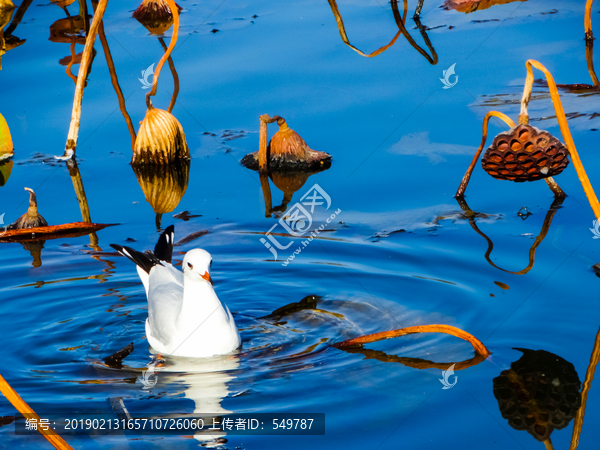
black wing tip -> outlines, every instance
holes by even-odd
[[[154,250],[154,255],[160,260],[170,263],[172,262],[172,258],[174,242],[174,225],[169,225],[163,232],[160,236]]]
[[[126,257],[147,273],[149,273],[152,268],[157,265],[161,265],[161,261],[150,251],[142,253],[130,247],[117,245],[118,244],[110,244],[112,248],[118,251],[121,255]]]

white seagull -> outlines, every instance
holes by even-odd
[[[120,254],[128,258],[137,265],[137,271],[145,289],[148,301],[148,318],[145,325],[147,339],[151,347],[159,353],[167,356],[206,357],[230,353],[240,347],[241,341],[234,319],[225,303],[221,302],[215,293],[209,271],[212,261],[211,255],[203,249],[193,249],[184,256],[182,273],[171,264],[174,238],[174,228],[171,224],[161,235],[154,251],[139,252],[131,248],[111,244]]]

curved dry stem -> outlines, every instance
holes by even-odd
[[[492,353],[479,340],[472,335],[458,328],[452,326],[440,324],[432,324],[434,325],[413,326],[395,330],[388,331],[366,335],[332,344],[332,347],[343,349],[344,347],[359,346],[370,343],[393,338],[401,336],[419,333],[443,333],[458,337],[470,343],[473,347],[476,353],[486,358]]]
[[[93,49],[96,35],[100,26],[101,21],[107,6],[108,0],[100,0],[98,7],[94,16],[93,21],[86,39],[86,43],[84,49],[78,73],[71,118],[64,156],[66,158],[72,157],[76,150],[81,116],[81,106],[86,77],[92,57]]]
[[[591,10],[593,2],[593,0],[587,0],[585,10],[585,18],[584,22],[585,32],[585,39],[588,40],[592,40],[593,38],[592,28],[591,17]]]
[[[552,222],[553,218],[565,198],[557,196],[551,206],[547,213],[541,230],[531,247],[529,251],[529,263],[527,267],[519,271],[509,271],[498,266],[491,260],[490,256],[494,247],[493,241],[484,233],[478,228],[475,219],[475,215],[468,206],[465,200],[461,198],[456,198],[462,210],[465,211],[471,226],[477,233],[485,239],[488,244],[487,250],[484,256],[488,263],[492,266],[504,272],[519,275],[523,275],[529,272],[533,267],[535,263],[535,253],[538,247],[546,237]]]
[[[70,22],[71,28],[72,38],[72,42],[70,46],[70,50],[71,58],[66,68],[66,74],[73,80],[76,85],[77,83],[77,76],[73,75],[71,69],[74,63],[76,55],[75,51],[76,39],[75,25],[72,17],[69,13],[66,7],[62,9],[64,10]]]
[[[35,419],[39,424],[40,418],[33,410],[18,394],[0,374],[0,391],[13,406],[22,414],[27,418]],[[62,450],[73,450],[71,446],[64,441],[56,432],[49,428],[46,430],[41,427],[37,427],[36,429],[55,449]]]
[[[526,61],[527,75],[523,95],[521,102],[521,111],[520,116],[527,116],[527,107],[531,97],[533,82],[534,82],[533,67],[543,72],[546,78],[559,125],[566,146],[570,154],[572,160],[585,193],[596,218],[600,220],[600,204],[588,178],[577,151],[573,140],[555,82],[550,72],[540,63],[534,60]]]
[[[419,358],[401,357],[394,355],[390,355],[382,351],[363,348],[361,347],[344,347],[339,349],[355,354],[355,353],[364,355],[366,359],[375,359],[382,362],[400,363],[405,366],[419,370],[428,369],[446,370],[449,366],[454,366],[454,371],[463,370],[476,365],[484,361],[485,357],[477,353],[473,358],[464,361],[456,362],[445,362],[439,363]]]
[[[401,31],[398,32],[390,42],[390,43],[367,55],[357,48],[350,44],[349,40],[346,33],[345,28],[342,17],[340,13],[335,0],[328,0],[332,11],[335,17],[339,32],[342,39],[344,43],[355,51],[362,56],[369,58],[376,56],[387,50],[389,48],[394,45],[401,33]],[[404,14],[406,19],[407,4],[407,0],[405,0],[405,10]]]
[[[487,139],[487,131],[488,123],[491,117],[497,117],[504,121],[508,126],[512,128],[516,126],[512,119],[504,114],[496,111],[491,111],[486,114],[483,120],[482,140],[478,149],[462,180],[460,185],[456,193],[455,197],[462,198],[470,180],[473,171],[482,151]]]
[[[104,31],[103,23],[100,24],[99,35],[105,56],[109,70],[113,87],[118,98],[119,106],[122,114],[125,120],[130,134],[132,149],[135,147],[136,133],[132,121],[126,109],[125,100],[119,84],[114,64],[110,50]]]
[[[543,441],[545,446],[546,450],[554,450],[554,448],[551,440],[549,436],[547,439]]]
[[[160,60],[155,70],[153,78],[153,86],[151,90],[146,97],[147,106],[150,108],[151,106],[151,102],[150,97],[156,95],[158,79],[163,66],[165,62],[170,56],[174,48],[177,41],[179,29],[179,12],[174,0],[167,0],[170,9],[173,16],[173,31],[171,40],[168,48],[165,53]]]
[[[570,450],[575,450],[578,446],[584,418],[587,398],[595,373],[596,368],[600,359],[600,328],[595,339],[594,345],[587,370],[581,393],[581,405],[576,414],[574,422]]]
[[[23,18],[25,13],[31,4],[33,0],[24,0],[19,6],[17,10],[14,14],[10,24],[4,31],[5,35],[12,35],[14,31],[21,22]]]
[[[405,27],[405,21],[400,16],[397,5],[397,0],[391,0],[391,5],[396,23],[401,33],[403,33],[410,45],[427,59],[430,64],[436,65],[438,61],[438,57],[420,21],[417,16],[414,20],[428,48],[432,54],[431,56],[415,42],[408,32]]]
[[[174,80],[174,90],[172,95],[170,104],[167,110],[170,114],[171,113],[176,103],[179,91],[179,78],[171,56],[169,56],[168,59],[169,66]],[[162,37],[158,37],[159,41],[165,52],[167,51],[167,47]]]
[[[599,81],[594,69],[593,58],[593,40],[586,40],[586,60],[588,69],[592,82],[595,87],[599,87],[600,85]]]
[[[265,217],[270,218],[273,210],[272,205],[272,197],[271,193],[269,180],[268,175],[265,170],[259,173],[260,181],[265,203]]]
[[[274,116],[271,118],[268,114],[264,114],[259,117],[260,121],[259,144],[259,173],[266,173],[268,169],[268,163],[267,142],[268,138],[267,129],[267,124],[275,122],[281,117],[279,116]]]

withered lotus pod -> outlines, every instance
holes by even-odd
[[[174,116],[167,111],[155,108],[150,104],[145,117],[141,123],[139,131],[136,138],[131,165],[142,164],[168,164],[178,160],[189,159],[190,155],[183,129],[181,125]]]
[[[162,35],[170,28],[173,23],[173,15],[166,0],[143,0],[142,4],[135,10],[132,16],[142,24],[151,34],[158,35]],[[177,3],[178,13],[182,9]]]
[[[524,354],[519,360],[511,364],[511,368],[502,372],[500,376],[493,380],[493,392],[498,402],[502,416],[508,420],[510,426],[518,430],[525,430],[538,440],[542,442],[549,438],[554,429],[564,429],[574,417],[581,404],[580,381],[573,364],[554,354],[543,350],[532,350],[515,348]]]
[[[182,199],[187,189],[189,178],[190,164],[190,160],[183,160],[167,165],[133,165],[132,167],[136,175],[137,180],[144,194],[147,201],[151,206],[157,215],[157,223],[163,214],[170,213],[176,208]]]
[[[268,170],[281,172],[290,171],[316,171],[329,168],[331,164],[331,155],[324,152],[312,150],[300,136],[300,135],[287,126],[286,120],[278,116],[274,116],[272,121],[276,120],[279,127],[278,132],[274,134],[267,148]],[[245,156],[241,162],[244,166],[253,170],[259,170],[259,152],[255,152]]]
[[[483,169],[494,178],[518,182],[531,181],[552,177],[561,173],[569,164],[567,148],[556,138],[546,131],[540,130],[527,124],[522,124],[496,136],[492,144],[487,150],[482,159]]]
[[[46,226],[48,225],[46,221],[39,213],[37,207],[37,202],[35,193],[31,188],[23,188],[30,193],[29,206],[28,211],[24,214],[15,222],[8,228],[13,229],[22,229]]]

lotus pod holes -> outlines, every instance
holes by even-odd
[[[541,442],[548,440],[554,429],[564,429],[574,417],[581,404],[582,397],[580,391],[581,383],[573,365],[557,355],[543,350],[517,349],[523,353],[519,360],[512,363],[510,369],[504,371],[493,380],[493,393],[497,400],[501,414],[508,422],[511,427],[518,430],[525,430],[537,440]]]
[[[560,174],[569,164],[567,149],[559,140],[547,132],[538,129],[527,124],[521,124],[507,132],[498,134],[482,158],[482,167],[488,174],[497,179],[519,182],[532,181],[554,176]]]
[[[324,152],[312,150],[299,134],[290,128],[284,118],[277,116],[270,118],[267,114],[260,117],[261,125],[259,151],[246,155],[241,162],[245,167],[254,170],[265,170],[282,172],[303,171],[314,171],[329,168],[331,163],[331,155]],[[267,147],[267,123],[277,122],[279,130],[274,134]]]

